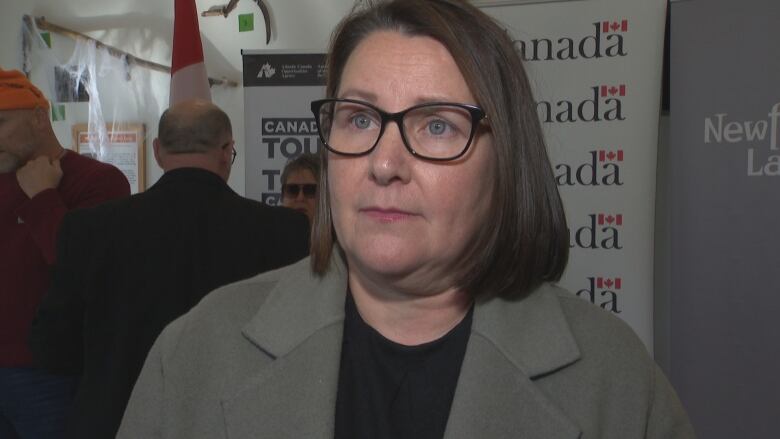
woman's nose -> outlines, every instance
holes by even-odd
[[[370,178],[380,185],[385,185],[390,184],[395,181],[408,182],[410,175],[409,162],[414,159],[406,148],[403,141],[399,126],[395,123],[388,123],[374,150],[368,155]]]

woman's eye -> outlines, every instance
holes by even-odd
[[[442,135],[447,131],[448,125],[445,121],[439,120],[433,120],[428,123],[428,130],[430,134],[435,135]]]
[[[371,119],[365,115],[359,114],[354,116],[353,115],[352,121],[353,125],[358,128],[361,129],[366,129],[370,127],[371,125]]]

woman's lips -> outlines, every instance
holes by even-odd
[[[395,222],[405,220],[415,215],[410,212],[394,208],[386,208],[371,207],[360,209],[360,212],[373,219],[383,222]]]

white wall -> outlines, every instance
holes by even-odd
[[[0,0],[0,42],[0,66],[6,69],[22,67],[21,32],[23,15],[44,16],[48,21],[86,34],[139,57],[170,66],[174,0],[25,0]],[[220,17],[200,17],[200,23],[207,69],[211,77],[231,79],[242,83],[241,49],[300,50],[325,50],[332,29],[353,4],[353,0],[265,0],[271,10],[273,34],[270,44],[265,44],[265,28],[260,10],[252,0],[242,0],[228,18]],[[243,89],[215,87],[212,91],[214,101],[230,115],[239,152],[229,183],[238,192],[244,195],[244,118]],[[167,106],[168,76],[151,72],[151,98],[144,101],[150,103],[142,122],[147,124],[147,186],[151,185],[162,174],[154,162],[151,150],[151,141],[156,135],[158,114]],[[86,109],[77,105],[68,107],[67,121],[54,124],[59,138],[66,146],[70,144],[70,124],[86,121]],[[72,45],[66,38],[53,36],[56,56],[63,62],[69,58]],[[255,31],[239,33],[238,28],[238,14],[255,13]],[[226,4],[227,0],[196,0],[198,10],[202,11],[215,4]],[[102,93],[110,101],[112,95],[109,90]]]

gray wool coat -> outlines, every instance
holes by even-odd
[[[126,410],[117,438],[308,438],[333,438],[347,276],[343,265],[337,264],[321,279],[310,274],[308,258],[299,263],[215,290],[191,311],[168,326],[150,352]],[[557,287],[546,284],[520,300],[493,299],[477,302],[471,331],[444,438],[605,439],[688,439],[695,435],[675,393],[638,338],[620,319]]]

